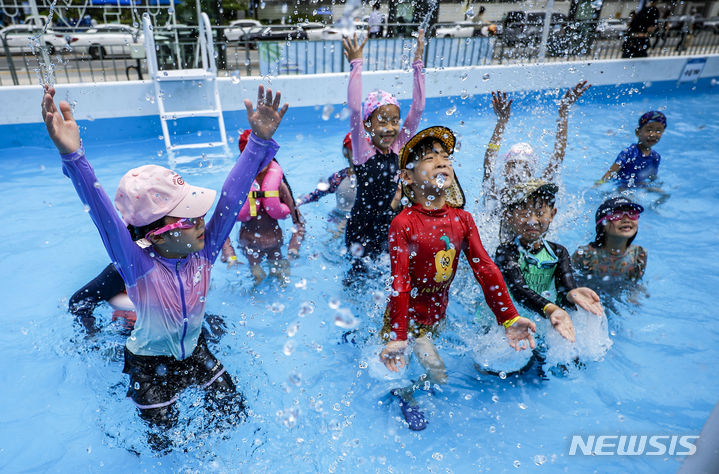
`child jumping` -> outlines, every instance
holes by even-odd
[[[426,372],[416,384],[392,391],[399,398],[401,411],[411,430],[423,430],[428,422],[412,397],[415,387],[425,380],[439,385],[447,381],[445,366],[431,339],[440,332],[448,303],[449,289],[455,275],[459,259],[457,253],[463,251],[482,289],[486,300],[500,324],[504,325],[509,344],[519,351],[520,341],[526,340],[531,348],[535,347],[532,335],[536,328],[533,322],[518,315],[509,297],[502,275],[483,247],[471,214],[463,210],[464,196],[454,173],[450,157],[455,145],[455,135],[448,128],[436,126],[421,131],[406,144],[401,154],[400,163],[403,192],[413,204],[399,213],[392,222],[389,235],[393,292],[385,313],[385,323],[380,335],[387,343],[379,358],[390,371],[397,371],[406,364],[405,355],[409,338],[414,337],[414,354]]]
[[[563,306],[575,304],[600,317],[604,312],[598,296],[592,289],[577,286],[574,279],[568,251],[560,244],[548,241],[544,238],[557,211],[554,205],[558,186],[538,179],[514,186],[505,192],[502,200],[507,203],[508,221],[511,230],[516,237],[512,241],[501,244],[497,249],[495,259],[514,299],[520,304],[548,319],[554,328],[564,337],[573,342],[576,338],[571,318]]]
[[[575,268],[581,273],[583,277],[595,281],[609,280],[613,283],[618,283],[616,279],[631,281],[637,281],[643,277],[647,262],[647,252],[642,246],[632,245],[638,231],[638,222],[640,215],[644,210],[643,206],[633,202],[625,197],[615,197],[607,200],[600,205],[596,212],[595,218],[596,226],[596,235],[594,241],[578,248],[572,256],[572,262]]]
[[[621,151],[607,172],[594,184],[599,185],[611,180],[615,181],[621,188],[643,187],[655,180],[658,175],[658,170],[661,159],[659,153],[652,149],[660,140],[667,126],[666,116],[662,112],[656,111],[648,111],[640,117],[635,133],[638,139],[637,143],[630,146]]]
[[[314,191],[299,198],[297,202],[298,207],[308,203],[315,202],[328,194],[334,193],[336,197],[336,205],[331,214],[331,220],[337,224],[337,231],[332,232],[344,234],[347,218],[355,202],[357,186],[357,181],[352,160],[352,144],[350,132],[343,139],[342,154],[348,162],[348,166],[332,174],[322,186],[318,185]]]
[[[259,284],[267,275],[261,265],[263,258],[267,259],[270,264],[270,272],[284,282],[289,275],[289,260],[282,258],[283,233],[278,221],[290,216],[295,227],[288,247],[288,257],[293,258],[299,257],[299,249],[305,233],[304,221],[297,208],[289,185],[278,162],[274,159],[256,175],[248,196],[237,217],[241,224],[238,239],[239,245],[248,260],[255,284]],[[231,266],[238,261],[235,252],[228,238],[223,246],[221,260]],[[241,134],[239,141],[239,150],[244,151],[252,131],[248,129]]]
[[[492,92],[492,103],[494,111],[497,116],[497,122],[492,136],[485,151],[483,181],[485,196],[485,204],[489,213],[500,218],[500,242],[506,242],[513,238],[509,229],[501,200],[502,190],[528,180],[535,179],[539,160],[531,145],[524,143],[520,143],[513,145],[505,156],[500,176],[497,175],[497,170],[501,166],[497,162],[498,152],[501,146],[502,138],[511,114],[511,107],[513,100],[508,100],[506,92]],[[541,174],[540,178],[549,182],[555,182],[566,152],[568,127],[568,118],[571,107],[591,86],[586,81],[582,81],[567,91],[559,102],[556,136],[554,150],[545,169]]]
[[[387,251],[387,235],[389,227],[399,205],[399,189],[396,181],[398,169],[398,153],[416,131],[425,106],[425,87],[423,70],[424,31],[420,29],[412,67],[414,72],[412,103],[406,119],[400,128],[400,108],[397,99],[387,92],[379,90],[370,93],[362,105],[362,81],[363,49],[367,39],[358,45],[357,37],[343,39],[344,53],[350,64],[351,69],[348,90],[348,107],[350,111],[350,125],[353,162],[357,181],[357,196],[346,227],[345,244],[354,258],[352,274],[365,271],[360,257],[374,257]]]
[[[209,407],[242,420],[244,416],[244,401],[226,370],[210,351],[201,332],[212,266],[231,230],[255,175],[271,161],[279,146],[271,139],[288,107],[287,103],[280,108],[281,96],[259,86],[256,110],[248,99],[244,101],[252,131],[248,145],[226,178],[215,212],[205,226],[204,217],[214,202],[216,191],[189,185],[174,171],[155,165],[146,165],[130,170],[122,177],[114,200],[122,220],[98,181],[82,147],[78,126],[67,102],[54,103],[55,88],[46,85],[42,105],[42,114],[48,133],[61,155],[64,174],[71,179],[82,202],[87,206],[109,256],[125,282],[128,294],[137,312],[137,321],[126,343],[124,371],[131,377],[127,394],[138,407],[142,420],[165,430],[177,422],[176,402],[180,393],[193,384],[205,389]],[[168,449],[169,442],[162,432],[159,436],[149,433],[152,449]],[[152,245],[143,250],[134,243],[143,237]]]

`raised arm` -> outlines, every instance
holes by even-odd
[[[420,29],[418,35],[414,58],[412,63],[413,75],[413,85],[412,102],[408,113],[397,138],[390,148],[398,154],[402,148],[416,132],[425,108],[426,99],[425,92],[425,77],[423,72],[424,66],[423,59],[425,43],[424,34],[424,30]]]
[[[542,178],[549,182],[554,182],[557,172],[563,161],[566,151],[568,128],[568,117],[571,106],[592,86],[585,81],[580,82],[571,89],[567,91],[559,102],[557,128],[554,151],[546,168]]]
[[[502,137],[511,114],[511,107],[513,99],[507,100],[507,95],[505,92],[497,91],[492,93],[492,101],[493,109],[497,117],[497,120],[493,134],[487,146],[484,161],[484,165],[483,182],[485,186],[490,186],[488,190],[492,195],[496,195],[496,190],[494,176],[494,166],[496,162],[498,151],[501,145]]]
[[[117,267],[127,286],[134,286],[137,276],[143,273],[150,265],[143,253],[133,241],[130,234],[103,188],[99,184],[93,169],[87,160],[80,140],[79,129],[72,115],[70,105],[64,101],[60,102],[58,110],[54,102],[55,89],[46,85],[42,103],[42,117],[50,137],[61,155],[64,174],[70,178],[81,200],[89,209],[89,213],[99,232],[104,245],[112,261]]]
[[[350,74],[348,86],[348,108],[350,112],[350,131],[352,144],[353,162],[356,165],[360,165],[366,162],[372,155],[372,148],[366,136],[364,126],[362,114],[362,81],[361,81],[363,49],[367,41],[367,37],[359,45],[356,34],[351,38],[343,38],[343,46],[345,56],[350,63]]]
[[[275,155],[280,146],[272,138],[288,108],[288,104],[281,105],[281,95],[279,91],[274,97],[270,88],[266,92],[261,84],[258,89],[257,107],[253,109],[252,102],[246,99],[245,104],[247,110],[248,120],[252,129],[247,145],[227,177],[223,186],[217,206],[206,228],[206,244],[203,250],[210,261],[214,262],[220,252],[234,225],[238,214],[244,203],[252,183],[258,172],[268,164]]]

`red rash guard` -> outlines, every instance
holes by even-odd
[[[500,324],[518,316],[510,297],[501,273],[483,247],[473,219],[469,213],[463,210],[446,206],[438,210],[427,210],[417,203],[398,214],[392,222],[389,233],[389,245],[393,282],[392,286],[397,295],[391,297],[388,308],[394,340],[406,340],[410,318],[419,324],[431,326],[444,318],[448,301],[448,293],[458,265],[458,251],[464,251],[477,280],[482,287],[485,298]]]

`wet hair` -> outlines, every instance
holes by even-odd
[[[438,143],[445,152],[449,154],[450,152],[442,141],[438,138],[432,136],[428,136],[423,138],[409,150],[407,161],[405,164],[405,169],[407,169],[407,164],[414,163],[426,154],[434,150],[434,144]]]
[[[127,227],[131,235],[133,241],[137,241],[144,238],[147,234],[153,230],[158,229],[164,225],[165,221],[164,222],[165,217],[161,217],[161,218],[149,224],[142,226],[138,226],[128,225]]]
[[[533,204],[537,207],[544,205],[554,208],[555,207],[556,197],[555,193],[550,192],[546,190],[539,189],[520,201],[510,204],[506,208],[506,214],[509,215],[521,206],[525,206],[529,204]]]

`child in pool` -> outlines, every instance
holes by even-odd
[[[410,428],[414,430],[423,430],[428,422],[414,400],[413,393],[416,386],[426,380],[432,383],[441,384],[447,381],[445,366],[432,341],[441,329],[447,307],[450,287],[455,275],[459,259],[457,253],[463,251],[499,324],[504,324],[509,344],[519,351],[521,341],[525,339],[530,347],[535,348],[532,333],[536,328],[534,323],[518,315],[509,297],[502,275],[483,247],[471,214],[463,210],[464,196],[454,173],[450,156],[455,147],[455,135],[448,128],[436,126],[421,131],[406,144],[401,153],[400,163],[403,192],[413,204],[400,212],[391,223],[389,238],[393,292],[385,313],[385,321],[381,335],[386,344],[379,358],[390,371],[397,371],[406,364],[404,353],[408,346],[408,337],[414,337],[414,354],[426,372],[416,384],[393,391],[399,397],[401,410]]]
[[[621,188],[644,187],[656,179],[658,175],[658,170],[661,159],[660,155],[652,149],[660,140],[666,128],[667,123],[665,114],[658,111],[648,111],[640,117],[635,133],[638,139],[637,143],[630,146],[621,151],[612,165],[602,178],[596,182],[597,186],[610,180],[615,181]]]
[[[276,275],[284,282],[289,275],[289,261],[282,257],[283,234],[278,220],[290,216],[295,227],[288,247],[288,258],[298,258],[300,246],[305,234],[304,221],[297,208],[289,185],[284,177],[282,169],[274,159],[257,174],[247,199],[236,219],[242,223],[238,236],[239,245],[250,264],[250,271],[257,285],[267,276],[261,265],[262,260],[266,257],[271,267],[271,273]],[[222,249],[222,261],[231,266],[237,262],[235,252],[228,238]],[[245,130],[238,141],[241,152],[248,143],[251,130]]]
[[[638,230],[638,220],[644,208],[625,197],[615,197],[607,200],[600,205],[595,215],[596,227],[596,235],[594,241],[579,247],[572,256],[573,266],[587,279],[597,280],[618,279],[632,281],[637,281],[643,277],[647,262],[647,251],[640,246],[632,245]]]
[[[330,193],[334,193],[336,197],[336,207],[332,212],[332,219],[337,225],[336,236],[344,234],[347,217],[355,203],[357,185],[356,184],[356,177],[352,160],[352,145],[350,133],[347,133],[343,141],[342,151],[345,158],[348,162],[348,167],[334,173],[327,179],[327,183],[322,188],[319,184],[314,191],[299,198],[297,202],[298,207],[308,203],[315,202]]]
[[[361,77],[363,60],[363,49],[367,39],[358,45],[357,37],[343,39],[344,52],[351,69],[348,90],[348,107],[350,111],[350,125],[352,156],[357,183],[357,194],[346,228],[345,243],[354,258],[351,274],[364,272],[364,267],[360,257],[375,257],[387,250],[387,235],[390,224],[399,206],[400,195],[396,180],[398,169],[398,153],[416,131],[425,106],[425,87],[423,70],[424,32],[420,29],[412,67],[414,72],[412,103],[406,119],[400,128],[400,110],[398,100],[386,91],[374,91],[369,94],[363,105],[361,101],[362,87]]]
[[[503,199],[507,204],[508,222],[515,237],[513,241],[501,244],[497,249],[495,259],[514,299],[523,306],[548,319],[552,325],[562,336],[571,341],[575,339],[574,328],[570,316],[562,306],[576,305],[600,317],[604,312],[598,296],[593,290],[585,287],[577,287],[573,274],[568,251],[560,244],[548,241],[544,238],[557,211],[554,205],[557,185],[540,180],[533,180],[514,186],[506,191]]]
[[[61,154],[64,173],[71,179],[82,202],[87,206],[108,253],[126,284],[128,294],[137,311],[137,320],[125,348],[124,372],[130,376],[128,395],[139,408],[141,418],[150,424],[166,430],[177,422],[176,401],[180,393],[193,384],[204,388],[209,406],[240,421],[244,418],[244,401],[226,370],[210,351],[201,330],[212,265],[221,250],[250,187],[252,177],[273,158],[279,146],[271,138],[287,109],[287,103],[280,108],[280,95],[259,87],[256,110],[248,99],[244,101],[253,132],[248,145],[227,177],[214,214],[205,226],[204,217],[214,202],[216,191],[186,184],[180,176],[168,169],[154,165],[141,166],[126,173],[121,180],[114,200],[122,219],[113,208],[110,199],[99,184],[82,148],[78,126],[67,102],[54,103],[55,88],[46,86],[42,104],[42,116],[50,137]],[[154,449],[167,449],[170,442],[162,436],[150,433],[150,442]],[[152,244],[143,250],[133,242],[143,237]]]
[[[490,213],[500,217],[500,241],[505,242],[510,240],[514,237],[510,231],[501,201],[502,190],[536,177],[538,162],[539,160],[531,145],[524,143],[519,143],[512,146],[506,155],[502,173],[504,180],[503,187],[497,172],[498,165],[497,158],[503,135],[511,113],[511,107],[513,100],[508,100],[506,92],[492,92],[492,102],[494,111],[497,116],[497,122],[492,136],[487,146],[485,154],[483,180],[485,195],[485,203]],[[581,81],[571,89],[567,91],[559,102],[557,128],[554,150],[546,167],[539,178],[549,182],[555,182],[565,155],[568,129],[568,118],[571,107],[591,86],[585,81]]]

